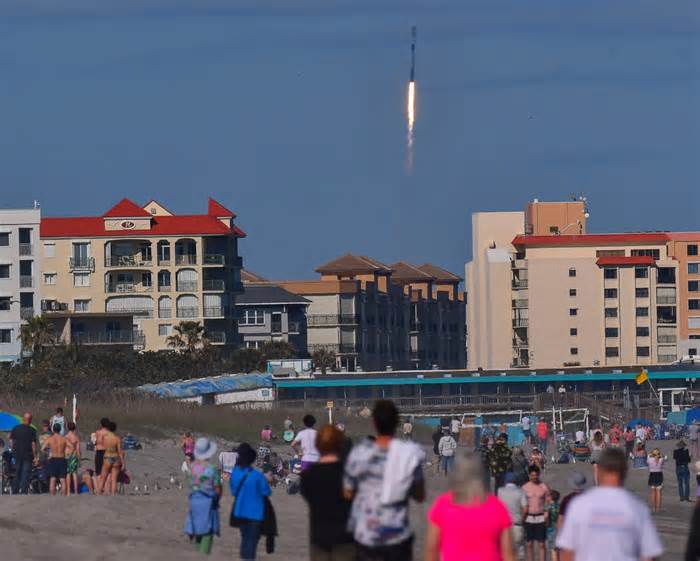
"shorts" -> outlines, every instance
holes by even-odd
[[[413,539],[412,537],[407,540],[398,544],[370,547],[357,543],[356,546],[356,554],[355,561],[412,561],[413,557]]]
[[[67,462],[65,458],[50,458],[48,462],[47,470],[50,478],[65,479],[67,476]]]
[[[649,474],[648,486],[655,489],[661,489],[663,486],[663,472],[653,472]]]
[[[555,549],[556,546],[557,528],[552,526],[546,528],[546,535],[547,547],[551,550]]]
[[[77,474],[79,466],[79,462],[78,458],[76,454],[71,454],[67,459],[67,474],[71,475],[72,474]]]
[[[95,465],[95,472],[97,475],[101,474],[104,461],[105,450],[96,450],[95,453],[94,463]]]
[[[544,522],[536,523],[531,523],[525,522],[524,525],[525,534],[525,538],[527,542],[535,541],[540,542],[546,542],[546,526]]]
[[[527,439],[531,438],[532,434],[531,435],[531,430],[528,429],[528,430],[523,429],[523,434]]]

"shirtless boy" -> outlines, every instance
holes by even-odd
[[[50,478],[49,485],[49,491],[52,496],[56,495],[56,484],[58,479],[60,481],[63,494],[67,494],[68,487],[66,483],[67,471],[66,451],[68,443],[65,437],[61,436],[61,425],[57,423],[53,426],[53,435],[47,439],[42,446],[42,452],[49,448],[50,454],[48,462],[48,473]]]
[[[78,494],[79,488],[79,470],[81,454],[80,449],[80,441],[77,432],[75,423],[69,422],[67,426],[68,431],[65,437],[67,442],[66,456],[67,464],[67,475],[68,483],[66,487],[66,495],[70,495],[70,489],[72,483],[75,494]]]

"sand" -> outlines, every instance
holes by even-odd
[[[181,532],[187,505],[186,492],[175,487],[168,489],[169,473],[179,474],[181,453],[174,441],[147,444],[144,450],[129,453],[127,461],[133,480],[125,495],[116,497],[98,497],[83,495],[76,497],[24,496],[0,496],[0,550],[3,561],[35,560],[70,561],[145,559],[156,561],[200,559]],[[272,495],[280,529],[276,552],[270,557],[261,545],[259,559],[298,561],[307,560],[307,520],[306,507],[300,495],[290,496],[279,486]],[[654,517],[667,551],[663,559],[673,561],[682,560],[692,507],[689,503],[679,503],[673,467],[668,466],[665,473],[666,481],[663,512]],[[226,488],[222,508],[222,536],[216,540],[211,560],[238,559],[238,531],[227,526],[231,503],[230,492]],[[574,469],[582,470],[591,479],[591,465],[578,463],[577,465],[549,466],[543,479],[553,488],[565,494],[568,490],[565,482]],[[420,551],[427,504],[413,506],[412,519],[417,535],[416,552]],[[445,478],[432,474],[432,467],[427,467],[426,472],[430,500],[447,488]],[[645,498],[647,471],[632,472],[627,487]],[[134,484],[142,487],[145,482],[149,487],[150,495],[133,495]],[[673,443],[663,442],[659,445],[667,453],[671,453]],[[691,493],[695,493],[695,483],[691,480]],[[156,481],[163,489],[154,491]]]

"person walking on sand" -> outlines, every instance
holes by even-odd
[[[195,441],[191,433],[192,432],[185,432],[182,438],[181,443],[181,447],[183,451],[185,462],[187,463],[188,467],[194,459],[194,453]]]
[[[326,425],[318,431],[316,446],[320,454],[320,460],[301,474],[300,491],[309,506],[310,551],[309,556],[310,561],[354,561],[354,550],[352,534],[347,531],[347,527],[351,504],[343,495],[343,464],[341,460],[344,447],[345,437],[342,431],[332,425]]]
[[[257,455],[254,449],[247,443],[242,443],[237,450],[238,456],[236,466],[232,472],[229,484],[234,501],[231,513],[231,525],[239,528],[241,537],[240,548],[240,560],[251,561],[256,559],[257,549],[262,532],[262,524],[265,512],[265,497],[271,496],[271,489],[267,480],[263,474],[252,467]]]
[[[560,550],[560,561],[635,561],[656,559],[663,554],[663,548],[647,507],[632,493],[624,489],[624,483],[627,472],[627,461],[622,450],[609,448],[602,452],[599,463],[599,485],[583,493],[570,503],[555,544]]]
[[[548,425],[542,416],[536,426],[536,432],[538,440],[538,446],[542,453],[546,455],[547,451],[547,447],[549,434],[549,429]]]
[[[53,428],[57,423],[60,427],[60,435],[65,437],[66,431],[66,421],[62,407],[58,407],[55,414],[51,417],[49,421],[49,425],[53,433]]]
[[[95,480],[94,485],[97,489],[99,485],[99,479],[102,472],[104,461],[104,454],[105,450],[104,443],[104,436],[109,430],[109,428],[111,421],[105,417],[100,420],[100,424],[95,434],[95,444],[94,467]]]
[[[214,537],[219,535],[220,531],[219,505],[222,492],[221,470],[209,460],[215,455],[217,448],[215,443],[206,438],[200,438],[196,441],[193,451],[194,460],[191,465],[189,508],[185,524],[184,531],[195,545],[197,551],[204,554],[210,554],[212,549]]]
[[[601,453],[606,447],[602,431],[596,430],[590,443],[590,451],[591,449],[590,462],[593,467],[593,473],[594,485],[598,484],[598,464]]]
[[[655,447],[649,455],[647,459],[649,474],[648,483],[650,490],[650,506],[652,513],[656,513],[660,512],[662,500],[663,480],[663,470],[666,458],[661,453],[659,449]]]
[[[450,491],[437,497],[428,514],[428,525],[425,548],[425,561],[458,561],[472,559],[482,561],[515,561],[511,527],[511,518],[505,505],[496,497],[487,493],[483,485],[483,477],[481,460],[478,455],[461,450],[456,455],[455,466],[449,477]]]
[[[498,499],[504,503],[509,512],[512,524],[511,531],[514,551],[516,558],[520,558],[520,553],[524,546],[524,534],[523,519],[527,504],[527,498],[521,487],[517,485],[516,475],[509,471],[505,476],[505,486],[498,490]]]
[[[61,488],[61,492],[67,496],[68,487],[66,483],[67,475],[67,471],[66,450],[68,446],[68,441],[60,433],[62,428],[58,423],[53,426],[53,435],[45,441],[42,450],[49,448],[50,450],[48,463],[49,485],[49,493],[55,497],[57,490],[56,486],[59,481]]]
[[[673,453],[673,458],[675,462],[679,496],[681,502],[685,501],[690,502],[690,472],[689,465],[691,460],[689,452],[684,441],[683,440],[679,440]]]
[[[454,459],[455,451],[457,448],[457,443],[451,432],[445,431],[440,440],[438,448],[439,448],[441,468],[445,476],[451,471]]]
[[[512,450],[507,445],[507,436],[504,432],[498,435],[495,444],[491,451],[491,466],[494,477],[494,487],[496,493],[505,483],[505,474],[513,470]]]
[[[121,439],[116,433],[117,425],[111,420],[107,432],[105,433],[103,439],[105,450],[103,467],[97,489],[97,494],[110,494],[114,497],[117,493],[119,472],[126,469],[125,454],[122,445]]]
[[[530,446],[532,437],[531,430],[531,419],[527,416],[523,416],[521,422],[521,428],[524,438],[524,439],[528,446]]]
[[[302,471],[306,470],[312,465],[319,460],[320,456],[315,444],[317,435],[317,431],[313,428],[317,422],[313,415],[308,414],[303,417],[304,428],[298,433],[292,442],[291,446],[296,454],[301,456],[301,467]]]
[[[74,492],[77,495],[79,491],[79,469],[81,456],[80,445],[80,440],[77,432],[75,423],[69,422],[67,426],[68,431],[65,437],[67,442],[66,454],[67,466],[67,478],[66,495],[70,495],[72,483]]]
[[[550,501],[550,492],[548,486],[540,480],[540,469],[535,465],[531,465],[528,469],[529,481],[522,488],[527,498],[527,502],[524,525],[526,544],[526,552],[528,561],[533,561],[538,558],[542,561],[546,560],[546,531],[548,519],[546,511],[546,507]],[[535,554],[535,547],[539,553]]]
[[[353,501],[348,528],[353,534],[356,546],[356,561],[410,561],[413,557],[413,534],[409,521],[409,499],[419,502],[425,501],[425,490],[422,466],[425,456],[422,448],[413,442],[394,438],[399,420],[399,413],[394,403],[388,400],[378,400],[372,412],[372,416],[377,435],[374,440],[367,438],[354,447],[346,463],[344,478],[344,496]]]
[[[12,480],[12,494],[27,494],[28,492],[32,466],[36,461],[37,455],[37,434],[35,429],[31,426],[32,420],[32,414],[26,411],[23,416],[22,423],[13,428],[10,434],[10,445],[15,461],[15,474]]]
[[[700,422],[696,419],[688,426],[688,431],[689,451],[692,458],[696,460],[700,460]]]

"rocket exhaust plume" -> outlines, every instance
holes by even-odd
[[[415,111],[416,95],[415,70],[416,25],[412,27],[411,58],[410,76],[407,91],[407,105],[406,109],[407,121],[407,170],[408,174],[412,174],[413,163]]]

